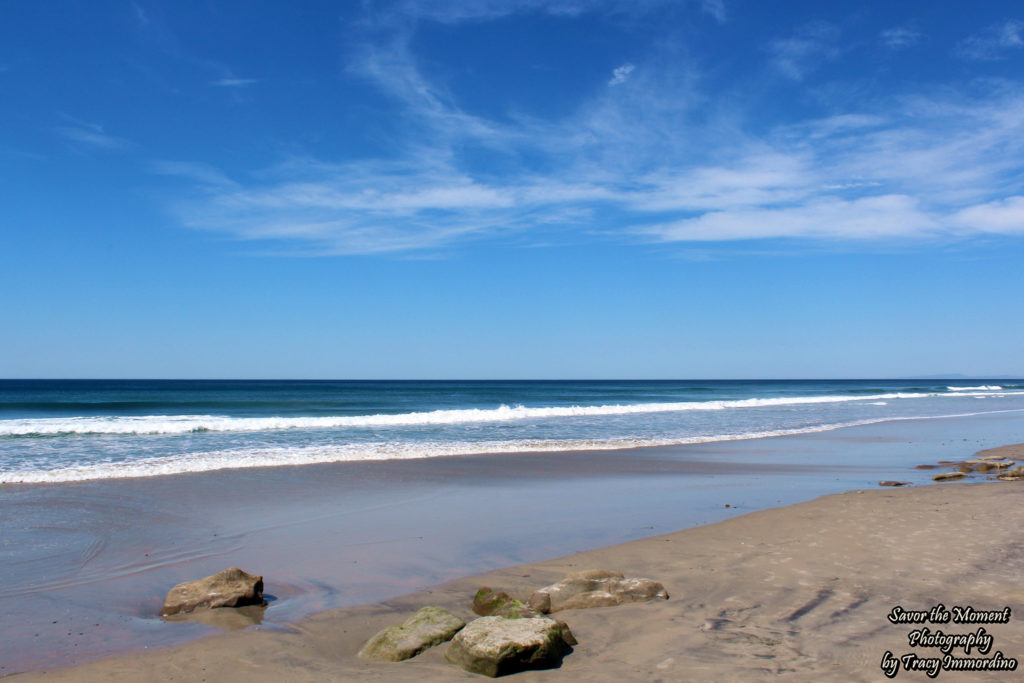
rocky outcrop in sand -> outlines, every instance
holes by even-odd
[[[160,615],[166,616],[191,612],[198,608],[240,607],[246,605],[263,605],[263,576],[252,575],[236,567],[232,567],[216,574],[194,581],[179,583],[169,591]]]
[[[472,607],[473,612],[481,616],[500,616],[508,618],[529,618],[541,616],[538,612],[525,603],[501,591],[495,591],[488,587],[482,587],[475,594]]]
[[[918,465],[917,469],[934,469],[940,466],[956,466],[957,472],[944,473],[933,476],[933,481],[939,482],[960,480],[966,477],[981,474],[994,474],[1001,480],[1016,480],[1024,477],[1008,476],[1009,470],[1016,462],[1006,456],[1006,449],[995,449],[991,451],[982,451],[976,454],[975,457],[961,462],[945,460],[939,461],[937,465]],[[879,485],[896,485],[880,481]]]
[[[570,648],[569,642],[575,642],[565,626],[548,617],[526,618],[507,618],[496,616],[487,616],[472,621],[454,637],[445,655],[446,659],[468,671],[493,677],[509,674],[528,669],[542,669],[557,666]]]
[[[1024,479],[1024,466],[1011,469],[998,476],[998,479],[1006,481],[1014,481]]]
[[[448,641],[466,625],[464,621],[449,611],[436,607],[424,607],[416,612],[401,625],[388,627],[382,630],[369,639],[358,652],[359,657],[388,661],[402,661],[413,657],[430,647]]]
[[[983,473],[1000,472],[1007,469],[1016,463],[1011,460],[1000,461],[986,460],[978,460],[976,461],[968,461],[973,467],[975,472]]]
[[[619,572],[603,570],[591,570],[577,573],[571,573],[562,581],[540,589],[532,594],[529,600],[530,607],[542,613],[549,613],[567,609],[613,606],[628,602],[667,599],[668,595],[664,587],[661,583],[646,578],[626,578]]]

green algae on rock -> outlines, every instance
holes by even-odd
[[[405,621],[402,625],[388,627],[380,631],[369,639],[358,652],[358,656],[365,658],[396,662],[412,658],[428,648],[449,640],[465,626],[465,621],[448,611],[441,608],[428,606],[419,610]]]

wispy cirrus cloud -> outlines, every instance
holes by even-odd
[[[896,50],[911,47],[919,43],[922,37],[921,33],[915,29],[903,26],[890,28],[882,31],[879,36],[883,44],[890,49]]]
[[[670,4],[677,0],[476,0],[472,2],[452,2],[448,0],[398,0],[393,2],[380,3],[366,18],[367,23],[382,25],[406,24],[410,22],[424,19],[449,24],[471,21],[492,20],[515,14],[536,13],[572,17],[587,13],[598,13],[632,15],[646,12],[653,8]],[[725,8],[722,0],[700,0],[702,9],[712,15],[719,13],[724,17]]]
[[[106,133],[101,125],[83,121],[67,115],[61,115],[68,123],[53,128],[56,133],[78,147],[106,151],[117,151],[129,149],[132,145],[128,140]]]
[[[215,86],[232,88],[245,87],[252,85],[258,82],[258,79],[250,78],[244,78],[226,77],[211,81],[210,84]]]
[[[1018,49],[1024,46],[1024,21],[1013,19],[991,26],[981,32],[968,37],[957,44],[956,51],[959,56],[969,59],[986,61],[1003,59],[1010,50]]]
[[[212,188],[223,188],[237,187],[237,184],[216,168],[207,164],[192,162],[168,161],[156,161],[151,163],[149,167],[151,172],[161,175],[177,177]]]
[[[774,41],[768,46],[775,68],[786,77],[797,81],[801,80],[809,73],[818,67],[823,60],[835,59],[839,53],[838,42],[840,35],[839,28],[827,22],[817,21],[805,25],[796,30],[792,36]]]
[[[832,238],[838,235],[855,240],[917,236],[938,231],[942,226],[921,207],[915,198],[904,195],[882,195],[848,199],[832,196],[815,197],[795,205],[748,207],[710,211],[699,216],[640,228],[639,232],[650,235],[659,241],[711,241],[786,238]]]
[[[720,23],[724,23],[727,19],[727,12],[724,0],[701,0],[701,9],[707,14],[711,16]]]
[[[260,82],[257,78],[238,77],[229,65],[219,60],[209,58],[180,40],[171,23],[164,18],[165,8],[159,3],[147,2],[141,3],[133,0],[129,4],[130,10],[129,14],[136,30],[146,46],[178,62],[189,66],[197,70],[198,82],[236,92]]]
[[[522,115],[497,121],[462,109],[456,94],[426,77],[419,67],[408,28],[370,38],[352,54],[348,73],[368,81],[399,105],[403,132],[379,157],[337,163],[300,156],[241,181],[204,166],[165,162],[156,172],[193,179],[203,191],[176,208],[187,225],[275,245],[279,251],[303,254],[387,253],[431,250],[474,241],[525,237],[530,244],[547,243],[551,231],[558,231],[557,241],[595,239],[654,244],[779,239],[877,244],[892,240],[964,239],[979,234],[1023,234],[1024,185],[1019,160],[1024,157],[1024,85],[1007,82],[973,84],[970,92],[950,85],[910,96],[881,98],[860,108],[768,127],[729,98],[714,99],[702,88],[701,74],[681,59],[644,61],[609,89],[598,75],[592,96],[562,119],[533,119]],[[800,45],[778,41],[776,56],[791,59],[792,78],[807,73],[806,61],[829,55],[839,30],[822,25],[798,33]]]

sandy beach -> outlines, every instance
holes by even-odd
[[[1024,364],[1024,2],[759,3],[730,0],[363,0],[308,3],[123,0],[111,2],[4,2],[0,29],[0,467],[0,681],[456,681],[503,675],[564,682],[1024,680]]]
[[[363,642],[382,627],[399,623],[421,606],[437,605],[470,620],[471,597],[479,586],[491,586],[521,597],[574,571],[601,567],[661,581],[670,593],[670,600],[560,612],[580,642],[557,669],[517,674],[522,680],[802,680],[884,680],[880,664],[887,651],[897,658],[912,652],[921,658],[944,657],[937,647],[911,647],[908,637],[923,625],[889,622],[894,609],[929,611],[936,606],[1011,611],[1009,623],[924,624],[947,634],[973,633],[982,627],[995,640],[987,656],[1024,656],[1024,595],[1017,585],[1024,566],[1024,546],[1015,538],[1024,521],[1024,486],[1012,481],[849,491],[793,505],[754,512],[704,526],[463,578],[382,602],[324,611],[281,628],[258,627],[203,639],[175,647],[118,656],[71,667],[18,674],[14,680],[206,680],[210,681],[349,680],[466,680],[478,678],[445,662],[444,644],[401,664],[370,663],[355,656]],[[941,671],[942,680],[1021,680],[1020,671],[984,672]],[[925,680],[925,672],[900,669],[899,678]],[[995,451],[1013,458],[1024,455],[1024,445]]]
[[[356,0],[308,3],[123,0],[112,2],[4,2],[0,27],[0,465],[0,681],[441,682],[504,676],[564,683],[953,680],[1024,680],[1024,353],[1024,2],[759,3],[728,0]]]

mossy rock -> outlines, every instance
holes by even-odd
[[[575,642],[570,633],[567,638],[563,630],[565,626],[548,617],[510,619],[497,616],[487,616],[474,620],[455,636],[445,655],[448,661],[470,672],[495,677],[514,673],[528,669],[543,669],[558,666],[563,656],[571,650],[570,641]]]
[[[540,616],[538,612],[522,601],[512,597],[501,591],[495,591],[488,587],[481,587],[475,594],[472,607],[473,612],[481,616],[499,616],[507,618],[530,618]]]
[[[358,656],[365,658],[387,661],[402,661],[413,657],[432,646],[448,641],[465,626],[465,621],[448,611],[437,607],[425,607],[419,610],[401,625],[388,627],[382,630],[369,639],[359,651]]]

